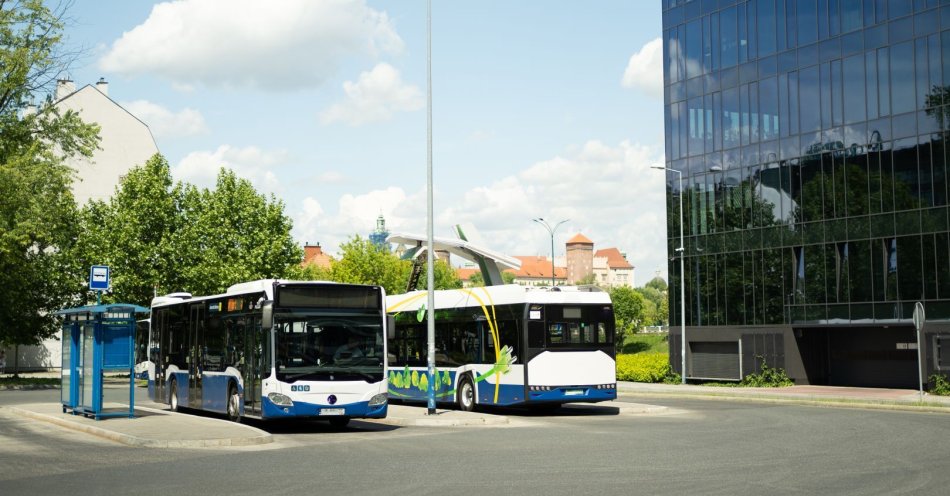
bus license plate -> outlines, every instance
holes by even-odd
[[[584,391],[581,389],[568,389],[564,391],[564,395],[567,396],[576,396],[583,395]]]
[[[344,415],[346,409],[340,408],[325,408],[320,411],[319,415],[324,416],[329,416]]]

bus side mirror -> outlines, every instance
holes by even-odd
[[[395,317],[391,315],[387,315],[386,326],[387,324],[387,339],[395,339],[395,329],[396,325],[395,321]]]
[[[273,301],[268,300],[262,303],[262,316],[261,325],[263,330],[268,331],[273,327]]]

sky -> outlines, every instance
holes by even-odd
[[[75,0],[69,10],[65,38],[67,49],[81,53],[67,74],[79,88],[103,78],[109,82],[109,96],[149,125],[161,153],[167,158],[176,179],[211,188],[220,166],[230,168],[257,188],[282,200],[294,224],[293,235],[301,244],[319,242],[330,254],[357,233],[366,238],[382,213],[391,232],[426,234],[426,4],[424,0],[377,1],[355,0],[182,0],[170,2]],[[555,231],[555,257],[564,257],[564,242],[579,232],[593,241],[596,249],[617,247],[636,268],[635,283],[640,286],[659,273],[665,280],[667,268],[663,172],[649,167],[663,163],[661,1],[602,0],[595,2],[523,0],[518,2],[485,0],[477,2],[432,1],[432,132],[435,236],[454,238],[453,225],[462,224],[488,249],[510,255],[550,255],[551,235],[532,218],[566,222]]]

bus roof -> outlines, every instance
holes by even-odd
[[[280,279],[260,279],[257,280],[239,283],[229,286],[225,293],[198,297],[194,297],[189,293],[183,292],[173,293],[153,298],[151,305],[152,307],[169,305],[179,303],[183,301],[199,301],[223,297],[250,294],[263,292],[265,295],[265,299],[274,300],[273,290],[275,283],[327,284],[328,285],[334,285],[339,283],[328,281],[307,281]]]
[[[566,286],[553,290],[546,288],[534,288],[511,284],[511,285],[494,286],[435,291],[435,308],[473,307],[527,303],[554,304],[611,304],[608,292],[590,291],[586,288]],[[387,312],[417,311],[427,303],[427,291],[415,291],[409,293],[387,296]]]

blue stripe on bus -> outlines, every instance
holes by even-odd
[[[239,393],[243,399],[243,392],[234,375],[212,375],[204,374],[202,377],[202,409],[220,413],[227,413],[228,389],[230,383],[233,382],[237,385]]]
[[[333,416],[321,416],[320,412],[324,409],[344,409],[344,414],[335,416],[342,416],[356,418],[385,418],[388,410],[388,403],[380,406],[370,407],[367,401],[341,405],[331,405],[306,403],[295,400],[293,406],[285,407],[276,405],[265,396],[263,400],[262,417],[271,419],[280,418],[305,417],[332,418]]]
[[[590,402],[614,400],[617,396],[616,389],[599,389],[589,386],[577,386],[573,387],[558,387],[548,391],[529,391],[530,402]]]

